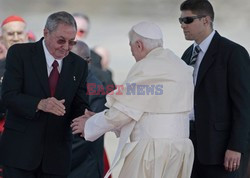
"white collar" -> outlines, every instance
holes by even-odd
[[[202,52],[205,53],[207,50],[210,44],[215,33],[215,30],[213,30],[209,35],[209,36],[204,39],[199,45],[199,47],[200,47]],[[194,44],[193,49],[194,49],[196,45],[198,45],[195,41],[194,43],[193,46]]]
[[[44,51],[45,53],[46,62],[48,67],[51,67],[55,59],[56,61],[57,61],[59,65],[59,69],[61,69],[62,63],[62,59],[56,59],[50,54],[45,44],[45,40],[42,41]]]

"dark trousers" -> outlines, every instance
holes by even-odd
[[[67,178],[67,176],[55,175],[44,173],[41,168],[41,165],[38,169],[29,171],[20,169],[7,166],[3,166],[3,178]]]
[[[195,157],[192,171],[191,178],[239,178],[238,176],[239,172],[238,170],[233,172],[230,172],[225,170],[223,165],[207,165],[200,163],[200,162],[197,157],[197,153],[196,136],[195,127],[194,122],[190,122],[190,139],[192,140],[194,147],[195,153]]]

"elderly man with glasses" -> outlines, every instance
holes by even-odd
[[[44,30],[44,38],[35,43],[27,43],[14,45],[9,49],[6,60],[6,70],[3,81],[2,96],[3,101],[8,110],[6,118],[5,128],[0,141],[0,162],[4,167],[3,177],[10,178],[34,178],[39,177],[62,178],[66,178],[70,170],[72,137],[70,125],[72,119],[77,116],[82,115],[85,109],[88,108],[88,98],[86,95],[86,80],[88,72],[88,67],[87,62],[70,51],[75,44],[76,28],[76,23],[72,15],[63,11],[51,14],[48,18]]]

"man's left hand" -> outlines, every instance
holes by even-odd
[[[224,163],[225,170],[230,171],[230,172],[235,171],[239,168],[240,164],[241,157],[241,153],[236,151],[230,150],[226,150],[225,154]]]

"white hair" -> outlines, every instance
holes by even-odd
[[[158,47],[163,47],[163,39],[154,39],[146,38],[138,34],[132,29],[129,32],[129,37],[130,43],[133,43],[137,41],[138,40],[142,41],[142,44],[143,42],[145,48],[149,50],[151,50]]]

